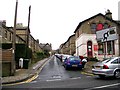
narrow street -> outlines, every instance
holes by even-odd
[[[36,80],[39,81],[45,81],[56,80],[57,79],[62,80],[72,78],[77,78],[85,76],[79,73],[81,73],[81,70],[76,69],[72,70],[65,70],[64,65],[63,67],[62,63],[58,58],[54,57],[50,60],[49,61],[43,69],[39,76],[40,77]]]
[[[46,88],[75,88],[86,89],[90,90],[91,89],[100,89],[98,88],[104,89],[113,87],[111,88],[115,89],[113,88],[118,88],[118,87],[120,84],[119,80],[115,79],[111,77],[112,78],[100,79],[100,78],[96,76],[92,76],[81,74],[82,70],[75,69],[69,70],[65,70],[60,60],[54,56],[52,57],[51,57],[40,73],[37,79],[29,83],[19,84],[20,85],[7,86],[3,87],[3,90],[21,90],[19,89],[25,90],[27,89],[32,90],[36,90]]]

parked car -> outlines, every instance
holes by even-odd
[[[80,58],[76,56],[72,56],[70,57],[65,59],[63,63],[64,66],[66,70],[69,68],[77,68],[82,69],[82,62]]]
[[[108,59],[100,62],[98,62],[91,67],[93,67],[92,70],[93,74],[97,75],[101,78],[104,78],[106,76],[114,76],[116,78],[120,78],[120,57],[112,57]]]
[[[61,61],[64,62],[64,60],[72,56],[72,55],[63,54],[61,57]]]

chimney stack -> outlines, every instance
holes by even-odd
[[[6,20],[3,20],[2,24],[6,26]]]
[[[104,13],[106,13],[105,16],[110,19],[112,19],[112,14],[108,8],[107,11]]]

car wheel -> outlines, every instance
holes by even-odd
[[[99,75],[100,78],[105,78],[105,75]]]
[[[116,78],[120,78],[120,70],[116,70],[114,74],[115,79]]]

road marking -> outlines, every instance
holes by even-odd
[[[77,77],[75,78],[70,78],[73,79],[81,79],[81,77]]]
[[[39,75],[37,74],[32,77],[32,78],[25,81],[23,82],[28,83],[36,79]]]
[[[20,82],[16,83],[8,84],[2,84],[2,86],[9,86],[21,84],[26,83],[28,83],[36,79],[39,75],[38,75],[41,71],[45,65],[46,65],[49,60],[46,60],[44,64],[40,67],[39,71],[31,78],[25,81]]]
[[[24,82],[18,82],[20,83],[16,83],[8,84],[2,84],[2,86],[9,86],[21,84],[26,83]]]
[[[116,83],[116,84],[105,85],[103,86],[95,87],[87,89],[83,89],[85,90],[88,90],[99,89],[108,87],[120,85],[120,83]]]
[[[55,79],[59,79],[63,76],[58,75],[54,75],[54,76],[51,77]]]
[[[32,83],[37,83],[37,81],[31,81],[33,82],[29,82]]]
[[[35,75],[31,78],[25,81],[16,83],[8,84],[4,84],[1,86],[8,86],[21,84],[28,83],[34,80],[38,77],[38,74]]]
[[[94,76],[95,75],[91,73],[81,72],[81,74],[90,75],[90,76]]]
[[[54,79],[50,80],[46,80],[47,82],[52,81],[60,81],[62,79]]]
[[[86,76],[88,78],[93,76]]]

